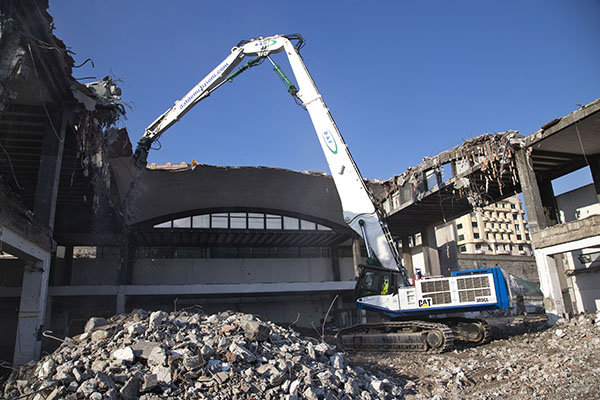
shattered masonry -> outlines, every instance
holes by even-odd
[[[406,203],[413,201],[418,202],[437,186],[451,185],[456,198],[467,198],[472,207],[480,207],[485,206],[498,200],[487,195],[491,184],[496,184],[499,188],[502,195],[503,179],[509,176],[514,186],[518,181],[514,152],[522,143],[523,136],[514,131],[509,131],[501,133],[486,134],[467,140],[463,144],[432,157],[425,157],[423,163],[389,179],[383,182],[383,191],[375,196],[380,200],[380,205],[390,198],[393,206],[387,205],[387,210],[396,209]],[[437,182],[432,187],[428,187],[428,178],[433,175]],[[451,176],[445,180],[443,176]]]

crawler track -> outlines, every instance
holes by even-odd
[[[490,327],[486,321],[477,319],[461,318],[444,318],[436,321],[446,325],[452,330],[455,340],[469,343],[480,344],[489,343],[491,339],[491,331]]]
[[[347,351],[371,351],[440,353],[452,350],[454,346],[454,337],[452,331],[447,325],[435,322],[417,321],[396,321],[390,322],[357,325],[349,328],[342,329],[336,337],[340,346]]]

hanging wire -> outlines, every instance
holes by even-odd
[[[90,62],[93,68],[95,68],[95,65],[92,59],[91,58],[87,58],[85,61],[78,65],[74,65],[73,68],[79,68],[86,64],[86,63]]]
[[[14,180],[16,185],[20,190],[24,190],[24,187],[21,186],[17,178],[11,159],[10,155],[4,147],[0,140],[0,147],[2,150],[6,155],[11,171]],[[9,132],[10,132],[12,125],[12,115],[11,113],[11,118],[9,122]],[[0,112],[0,120],[2,115]]]
[[[577,123],[575,123],[575,127],[577,135],[582,152],[582,153],[587,165],[591,165],[590,164],[585,153],[584,146],[583,148],[582,140],[580,136],[580,134]]]
[[[73,51],[63,48],[58,47],[52,44],[45,42],[38,38],[33,36],[28,33],[24,31],[20,30],[17,29],[17,31],[28,39],[33,40],[33,41],[37,42],[37,44],[33,44],[37,47],[49,50],[53,50],[57,51],[61,53],[70,54],[75,54]],[[29,43],[31,42],[28,40],[28,44]]]

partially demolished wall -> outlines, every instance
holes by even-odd
[[[374,192],[381,205],[388,212],[401,208],[403,204],[420,201],[436,189],[451,186],[453,195],[456,199],[467,198],[469,203],[472,207],[482,207],[499,200],[489,194],[492,185],[498,189],[501,196],[506,194],[504,188],[508,179],[515,187],[518,183],[514,153],[522,142],[523,137],[515,131],[509,131],[501,133],[486,134],[467,140],[462,144],[432,157],[425,157],[420,165],[408,169],[404,173],[397,175],[382,183],[381,190]]]

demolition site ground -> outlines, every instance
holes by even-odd
[[[328,399],[507,399],[563,399],[598,398],[600,391],[600,315],[581,315],[569,320],[559,320],[551,329],[543,317],[498,318],[491,321],[494,338],[490,344],[473,347],[459,345],[455,351],[441,354],[397,353],[345,353],[327,341],[301,335],[292,328],[281,327],[251,315],[227,311],[212,315],[183,311],[170,313],[135,310],[130,314],[114,316],[110,319],[96,318],[89,319],[83,334],[63,340],[56,351],[38,362],[25,365],[2,380],[0,394],[6,399],[136,399],[147,400],[170,399]]]

